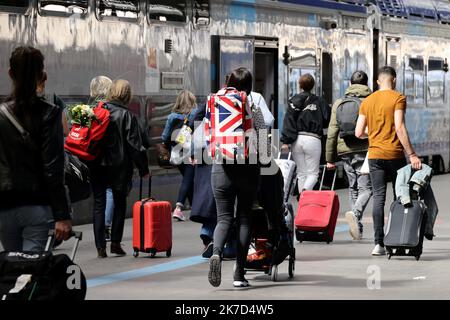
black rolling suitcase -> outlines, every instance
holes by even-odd
[[[73,232],[72,236],[76,239],[72,253],[70,257],[65,254],[61,254],[53,255],[50,250],[54,237],[53,230],[49,232],[49,237],[45,251],[44,253],[24,252],[4,252],[0,253],[0,300],[31,300],[50,301],[54,300],[75,301],[84,300],[87,286],[86,279],[82,271],[73,261],[79,242],[82,238],[82,232]]]
[[[406,207],[397,199],[391,206],[386,232],[384,239],[384,242],[389,260],[393,256],[414,256],[418,261],[422,253],[425,227],[427,217],[425,204],[419,200],[413,200],[411,206]]]

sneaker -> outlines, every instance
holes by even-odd
[[[108,242],[112,241],[111,240],[111,228],[110,226],[106,226],[105,229],[105,240]]]
[[[98,255],[97,257],[101,259],[106,258],[107,258],[106,248],[97,248]]]
[[[220,286],[221,282],[221,259],[219,255],[215,254],[214,256],[213,254],[209,260],[209,268],[208,279],[211,285],[215,287],[216,287]]]
[[[116,254],[120,256],[125,256],[126,254],[126,253],[122,248],[121,244],[120,243],[112,242],[111,245],[111,252],[112,254]]]
[[[373,256],[381,256],[386,254],[385,248],[382,246],[378,244],[377,244],[373,250],[372,253]]]
[[[237,280],[233,281],[233,287],[240,288],[250,287],[250,285],[248,281],[244,278],[243,280]]]
[[[186,219],[180,207],[177,206],[174,211],[173,214],[173,218],[178,220],[179,221],[185,221]]]
[[[211,258],[211,257],[213,253],[213,242],[211,242],[207,245],[206,245],[204,250],[202,254],[202,258],[206,258],[207,259]]]
[[[355,214],[351,211],[349,211],[345,213],[345,217],[350,228],[349,232],[353,240],[361,240],[361,236],[359,227],[359,223],[358,219]]]

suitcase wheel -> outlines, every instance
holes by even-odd
[[[388,260],[390,260],[392,256],[393,255],[389,253],[387,257],[388,257]]]
[[[272,281],[275,282],[277,281],[278,271],[278,267],[277,265],[273,265],[271,268],[270,274],[271,278]]]
[[[153,258],[156,256],[157,251],[154,249],[150,252],[150,257]]]
[[[168,257],[168,259],[171,255],[171,252],[172,248],[171,248],[167,250],[166,253],[166,257]]]
[[[134,250],[133,253],[133,257],[137,258],[139,255],[139,251],[138,250]]]
[[[421,256],[420,255],[416,255],[418,256],[415,256],[416,261],[420,261],[419,260]]]

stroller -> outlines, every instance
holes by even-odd
[[[294,225],[294,214],[292,206],[288,202],[292,189],[293,183],[295,176],[295,163],[290,158],[290,153],[288,159],[280,159],[280,153],[276,162],[280,169],[275,175],[269,176],[261,176],[261,186],[259,194],[259,204],[254,206],[252,212],[253,216],[252,239],[245,269],[247,271],[261,271],[270,276],[272,281],[277,281],[278,273],[278,266],[288,258],[288,272],[289,278],[293,278],[295,269]]]

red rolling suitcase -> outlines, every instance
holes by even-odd
[[[142,200],[142,177],[140,181],[140,198],[141,200],[136,202],[133,207],[133,256],[138,257],[140,252],[150,253],[152,259],[156,254],[158,252],[166,252],[167,257],[171,257],[172,243],[172,222],[171,213],[172,209],[170,203],[166,201],[157,201],[151,197],[151,174],[149,180],[149,197]]]
[[[337,172],[335,169],[331,191],[322,191],[322,188],[326,171],[326,165],[324,167],[319,191],[308,190],[301,193],[297,213],[295,220],[296,236],[298,241],[312,241],[325,242],[329,243],[333,241],[334,234],[340,205],[338,195],[333,191]]]

